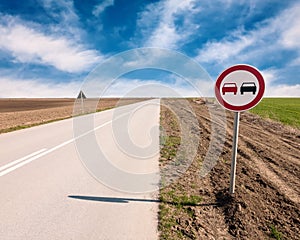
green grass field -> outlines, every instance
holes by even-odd
[[[300,129],[300,98],[264,98],[256,107],[250,110],[250,112],[257,114],[265,118],[268,118],[277,121],[282,122],[283,124],[292,126]]]

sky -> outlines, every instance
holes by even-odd
[[[116,54],[136,48],[155,47],[176,51],[183,54],[197,62],[208,72],[212,79],[202,86],[204,95],[212,95],[215,80],[222,71],[235,64],[249,64],[259,69],[266,80],[266,96],[300,97],[300,0],[238,0],[165,0],[161,1],[141,0],[67,0],[63,1],[45,0],[0,0],[0,97],[76,97],[85,79],[92,70]],[[192,91],[172,73],[146,69],[126,74],[120,77],[110,90],[112,96],[123,95],[136,86],[157,82],[170,86],[184,96],[194,95]]]

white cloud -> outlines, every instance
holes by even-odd
[[[213,41],[206,43],[204,47],[200,49],[196,58],[199,62],[212,62],[223,63],[227,65],[238,62],[249,61],[264,57],[280,50],[289,49],[297,50],[300,57],[300,32],[299,28],[300,22],[300,14],[299,16],[300,7],[299,2],[288,9],[284,10],[281,14],[262,23],[255,29],[247,32],[242,29],[235,30],[219,41]]]
[[[219,41],[214,41],[206,43],[203,48],[199,50],[198,55],[196,58],[198,62],[211,62],[228,65],[234,63],[238,62],[249,61],[253,57],[255,58],[258,54],[261,55],[265,53],[267,49],[271,47],[272,49],[276,48],[275,43],[269,45],[269,39],[267,39],[273,32],[273,28],[270,26],[264,27],[252,31],[246,32],[243,30],[237,30],[233,32],[229,35],[223,39]],[[255,52],[255,54],[252,53]]]
[[[98,17],[107,7],[114,5],[114,0],[104,0],[104,1],[94,7],[93,12],[92,12],[94,16]]]
[[[143,12],[139,15],[138,22],[139,29],[143,29],[141,31],[145,38],[144,46],[149,47],[174,48],[178,48],[180,44],[190,36],[195,33],[195,29],[199,27],[191,21],[196,11],[194,0],[188,0],[184,1],[178,0],[166,0],[156,3],[149,4]],[[175,21],[178,16],[183,17],[183,26],[176,25]]]
[[[287,97],[300,97],[300,87],[298,77],[293,78],[293,84],[285,84],[284,81],[288,72],[290,67],[300,66],[300,32],[299,28],[300,22],[300,3],[298,3],[283,11],[277,16],[267,20],[259,24],[254,30],[246,32],[244,29],[239,29],[232,32],[227,36],[219,41],[208,42],[203,48],[199,50],[196,60],[201,63],[212,65],[220,71],[231,65],[241,63],[250,63],[254,65],[265,65],[264,60],[275,59],[278,57],[284,58],[282,54],[288,54],[288,51],[293,51],[294,54],[286,57],[280,68],[276,69],[276,65],[272,66],[271,69],[261,69],[264,74],[266,82],[266,96]]]
[[[236,37],[238,38],[234,41],[224,40],[221,42],[210,42],[206,44],[204,48],[199,51],[199,54],[196,59],[201,62],[210,62],[214,61],[222,63],[223,62],[234,56],[238,55],[241,51],[250,46],[254,43],[255,39],[251,36],[245,36],[241,35]]]
[[[281,37],[282,44],[286,47],[291,48],[295,48],[299,50],[300,50],[300,27],[299,29],[300,23],[300,14],[299,16],[300,8],[300,4],[293,6],[293,8],[289,9],[288,10],[284,12],[284,14],[277,19],[276,24],[281,25],[282,32]]]
[[[291,85],[283,84],[278,84],[280,85],[273,86],[269,86],[266,91],[266,96],[271,97],[300,97],[300,84]]]
[[[180,97],[199,96],[199,93],[195,89],[190,86],[186,84],[181,80],[177,80],[173,83],[167,83],[155,80],[147,80],[133,79],[122,78],[115,80],[113,84],[108,87],[106,91],[104,96],[117,97]]]
[[[77,81],[69,82],[54,83],[49,80],[42,79],[38,80],[20,79],[16,79],[8,77],[0,77],[0,84],[1,85],[0,92],[0,98],[19,98],[23,97],[30,98],[41,98],[62,97],[60,98],[69,97],[74,98],[78,95],[81,84],[82,83]]]
[[[24,63],[28,63],[28,62],[46,65],[50,65],[62,71],[71,72],[80,72],[88,70],[98,61],[102,58],[97,51],[87,49],[81,44],[79,44],[70,38],[54,35],[56,34],[48,35],[44,34],[40,29],[31,28],[22,23],[17,22],[13,17],[6,17],[0,26],[0,49],[8,52],[13,56],[16,61]]]
[[[43,7],[47,12],[47,14],[54,18],[60,22],[68,23],[72,25],[74,24],[78,24],[79,18],[74,8],[74,2],[71,0],[60,1],[52,0],[40,0],[40,2]]]
[[[172,83],[165,83],[160,81],[154,80],[129,79],[127,78],[117,78],[112,84],[108,84],[104,93],[97,91],[97,88],[101,82],[95,82],[95,87],[86,91],[84,90],[88,97],[125,97],[123,96],[132,97],[176,97],[199,96],[199,93],[192,87],[186,84],[182,79],[178,78]],[[24,97],[29,98],[44,98],[59,97],[63,98],[65,97],[76,98],[82,86],[82,82],[78,81],[64,82],[55,83],[47,79],[29,80],[31,79],[17,79],[11,76],[4,77],[0,77],[0,98],[20,98]]]
[[[300,97],[300,84],[289,85],[284,83],[276,84],[274,83],[278,80],[278,76],[280,76],[280,70],[272,69],[267,69],[263,71],[261,71],[261,72],[264,78],[266,86],[265,92],[265,96],[268,97]]]
[[[51,30],[51,32],[60,33],[64,35],[67,35],[78,41],[80,40],[82,35],[84,35],[84,31],[80,28],[80,19],[75,10],[73,1],[71,0],[60,1],[52,0],[39,0],[41,5],[45,10],[46,11],[48,16],[52,16],[50,17],[55,20],[55,24],[51,24],[48,26]]]
[[[213,96],[214,83],[209,81],[199,81],[197,85],[197,90],[188,84],[181,78],[176,78],[174,82],[170,83],[161,82],[156,80],[145,80],[121,78],[114,81],[112,85],[108,86],[105,93],[99,96],[100,92],[95,90],[87,91],[89,97],[161,97],[182,97],[205,96],[203,97]],[[58,97],[63,98],[65,97],[76,98],[82,85],[82,82],[78,81],[62,82],[56,83],[46,79],[31,80],[27,79],[17,79],[7,76],[9,77],[0,77],[0,98],[19,98],[23,97],[32,98],[43,98]],[[279,73],[275,70],[270,69],[262,72],[263,75],[266,81],[266,89],[265,96],[270,97],[300,97],[300,84],[290,85],[285,84],[273,85],[274,80]],[[198,90],[202,92],[199,93]]]

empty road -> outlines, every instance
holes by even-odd
[[[77,122],[69,119],[0,135],[0,240],[29,239],[76,239],[80,240],[89,239],[157,239],[157,220],[158,204],[157,199],[158,193],[150,190],[157,188],[158,181],[159,135],[159,120],[160,110],[159,99],[145,102],[136,103],[117,109],[122,114],[117,115],[114,109],[94,114],[94,131],[86,132],[80,125],[87,116],[77,117],[83,121]],[[110,168],[97,170],[97,162],[88,163],[84,156],[94,154],[89,149],[96,144],[103,153],[94,160],[111,164],[112,169],[117,169],[120,175],[111,174]],[[147,174],[152,176],[152,180],[138,181],[137,185],[132,185],[124,176],[142,177]],[[129,192],[142,192],[144,183],[146,193],[138,194]],[[96,175],[104,173],[105,177]]]

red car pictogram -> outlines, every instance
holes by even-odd
[[[234,93],[235,96],[238,90],[236,83],[224,83],[223,87],[222,88],[222,94],[225,95],[225,93]]]

